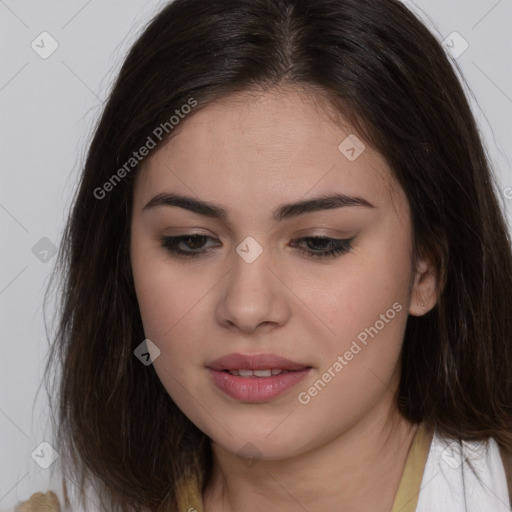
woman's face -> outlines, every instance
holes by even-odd
[[[324,444],[362,422],[375,422],[393,407],[393,393],[399,382],[399,356],[408,313],[421,314],[421,289],[429,284],[412,273],[412,234],[408,202],[383,159],[369,147],[362,148],[349,130],[334,123],[300,91],[290,89],[229,98],[209,105],[183,121],[178,134],[148,158],[136,179],[131,234],[131,262],[145,335],[161,352],[152,362],[163,386],[182,411],[222,449],[241,454],[251,446],[261,458],[276,459],[294,456]],[[214,205],[216,209],[191,207],[191,202],[177,206],[170,194]],[[345,201],[308,202],[336,194]],[[309,237],[326,237],[335,241],[313,240]],[[336,248],[334,255],[318,256]]]

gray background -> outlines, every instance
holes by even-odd
[[[55,258],[53,252],[58,244],[92,129],[127,49],[134,41],[146,22],[165,2],[156,0],[140,1],[88,1],[0,0],[0,184],[0,231],[1,235],[0,286],[2,356],[0,360],[0,511],[11,510],[15,503],[36,491],[49,489],[52,467],[44,469],[36,460],[51,457],[51,448],[40,444],[48,439],[46,394],[40,386],[48,345],[43,324],[42,305],[43,293]],[[420,0],[404,2],[418,13],[441,41],[448,37],[454,51],[460,51],[462,42],[450,35],[457,31],[470,46],[456,60],[469,86],[469,97],[500,184],[501,199],[507,211],[509,222],[512,217],[512,174],[510,162],[512,122],[512,89],[511,56],[512,0]],[[57,50],[44,60],[31,46],[33,41],[39,53],[51,49],[49,36],[38,36],[45,30],[59,43]]]

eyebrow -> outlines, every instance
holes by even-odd
[[[339,193],[320,196],[314,198],[291,203],[282,204],[275,208],[272,214],[272,218],[276,221],[281,221],[308,213],[324,210],[350,206],[362,206],[370,208],[375,208],[375,206],[363,198],[356,196],[350,196]],[[161,193],[152,198],[144,207],[143,210],[148,210],[154,208],[165,206],[174,206],[186,209],[195,213],[227,222],[229,217],[228,212],[225,208],[217,204],[197,199],[193,197],[174,193]]]

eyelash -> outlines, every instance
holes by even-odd
[[[348,252],[352,249],[351,243],[353,239],[336,239],[327,237],[315,236],[310,237],[304,237],[296,240],[301,241],[307,240],[322,241],[328,242],[331,248],[322,252],[307,250],[309,249],[299,248],[299,252],[307,257],[314,258],[334,258]],[[184,258],[197,258],[209,252],[204,250],[196,252],[190,252],[179,249],[178,246],[183,240],[198,239],[212,239],[206,235],[192,234],[173,237],[162,237],[161,241],[164,248],[175,257]]]

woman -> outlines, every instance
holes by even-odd
[[[175,0],[152,21],[128,55],[96,129],[64,239],[60,272],[65,273],[60,327],[48,367],[62,357],[55,445],[60,447],[66,506],[71,493],[77,504],[100,510],[222,511],[270,509],[408,511],[510,510],[506,477],[512,443],[512,300],[512,258],[509,238],[477,127],[458,79],[440,44],[403,4],[394,0]]]

